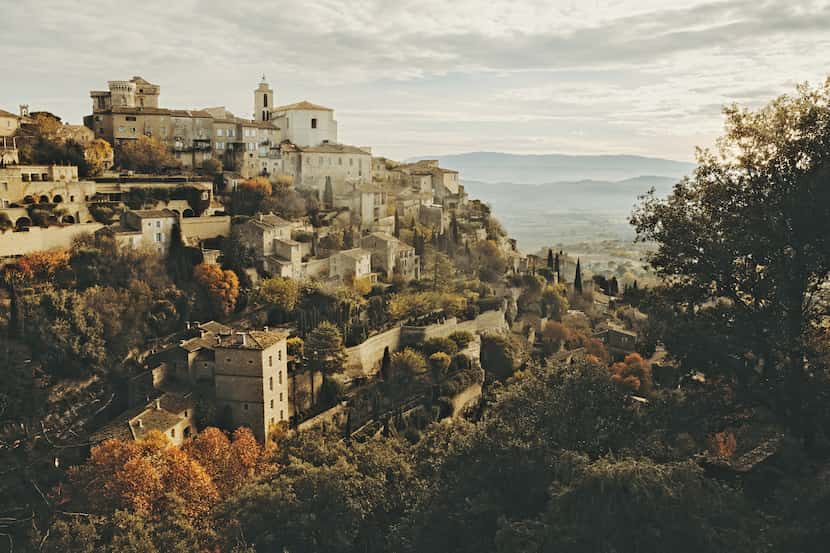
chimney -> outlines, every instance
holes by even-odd
[[[246,345],[246,341],[247,335],[245,332],[237,332],[238,344],[244,346]]]
[[[139,418],[140,419],[136,419],[136,426],[139,428],[143,428],[142,420]]]
[[[264,326],[264,330],[265,332],[269,332],[269,328],[268,326]]]
[[[217,346],[221,345],[221,337],[220,335],[216,335],[216,344]]]
[[[155,401],[155,409],[157,410],[161,410],[160,399],[157,398]]]

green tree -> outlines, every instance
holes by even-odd
[[[508,377],[520,366],[523,361],[523,352],[516,340],[507,335],[494,333],[489,333],[481,335],[481,348],[480,357],[482,368],[488,373],[499,379],[504,379]]]
[[[574,281],[574,290],[577,294],[581,295],[583,292],[583,286],[581,266],[580,260],[578,257],[576,267]]]
[[[341,333],[335,325],[327,321],[323,321],[307,335],[304,345],[304,349],[311,376],[312,386],[312,394],[314,389],[314,372],[321,372],[325,376],[343,370],[346,357],[346,353]]]
[[[755,112],[734,106],[725,109],[726,131],[719,141],[719,152],[700,151],[694,175],[679,182],[666,200],[649,195],[631,218],[640,239],[656,242],[657,250],[648,261],[671,286],[666,293],[673,318],[666,326],[675,331],[688,329],[686,341],[694,351],[705,351],[710,362],[693,368],[735,379],[743,392],[771,403],[777,412],[802,432],[810,433],[816,421],[804,412],[810,397],[822,390],[821,373],[813,370],[807,343],[816,333],[824,310],[816,297],[830,270],[830,188],[826,185],[830,172],[830,80],[816,90],[802,85],[794,96],[781,96]]]
[[[261,282],[259,287],[256,291],[255,296],[256,300],[260,302],[272,305],[286,313],[290,313],[297,305],[300,295],[299,283],[295,280],[290,278],[274,277]]]
[[[155,138],[142,135],[136,140],[128,141],[120,145],[116,152],[117,164],[122,168],[148,173],[159,173],[166,170],[177,169],[182,165],[175,159],[165,145]]]

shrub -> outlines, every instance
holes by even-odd
[[[426,340],[421,346],[421,349],[427,357],[428,357],[435,353],[441,352],[446,354],[451,357],[457,353],[459,348],[455,342],[449,338],[439,337]]]
[[[459,350],[465,349],[474,338],[473,334],[469,332],[465,331],[456,331],[451,334],[447,337],[451,340],[456,344]]]

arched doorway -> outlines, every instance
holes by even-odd
[[[195,217],[195,214],[193,210],[189,208],[183,211],[183,217]]]
[[[55,203],[55,204],[63,202],[63,199],[61,195],[58,194],[53,197],[53,203]]]
[[[18,230],[28,229],[32,225],[31,220],[27,217],[19,217],[15,223],[15,228]]]
[[[25,204],[33,204],[35,201],[33,196],[29,195],[28,195],[24,197],[23,202]]]
[[[61,219],[62,224],[63,223],[70,224],[74,224],[75,222],[75,218],[71,215],[64,215]]]
[[[48,196],[45,195],[41,195],[38,203],[49,203],[49,199]]]

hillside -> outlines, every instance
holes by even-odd
[[[518,182],[532,184],[539,184],[563,181],[579,181],[583,180],[616,181],[635,178],[645,175],[652,175],[676,179],[690,173],[694,167],[693,163],[632,155],[570,155],[560,154],[524,155],[490,152],[473,152],[453,155],[422,156],[414,159],[437,159],[441,166],[458,170],[464,179],[491,183],[506,182]]]
[[[677,178],[650,176],[640,176],[619,181],[585,180],[553,182],[545,184],[519,184],[508,182],[494,183],[463,179],[463,183],[471,197],[477,198],[489,204],[510,235],[517,240],[522,251],[531,251],[543,246],[558,243],[573,243],[587,241],[633,239],[633,230],[628,223],[628,218],[639,197],[653,187],[660,197],[668,194]]]

